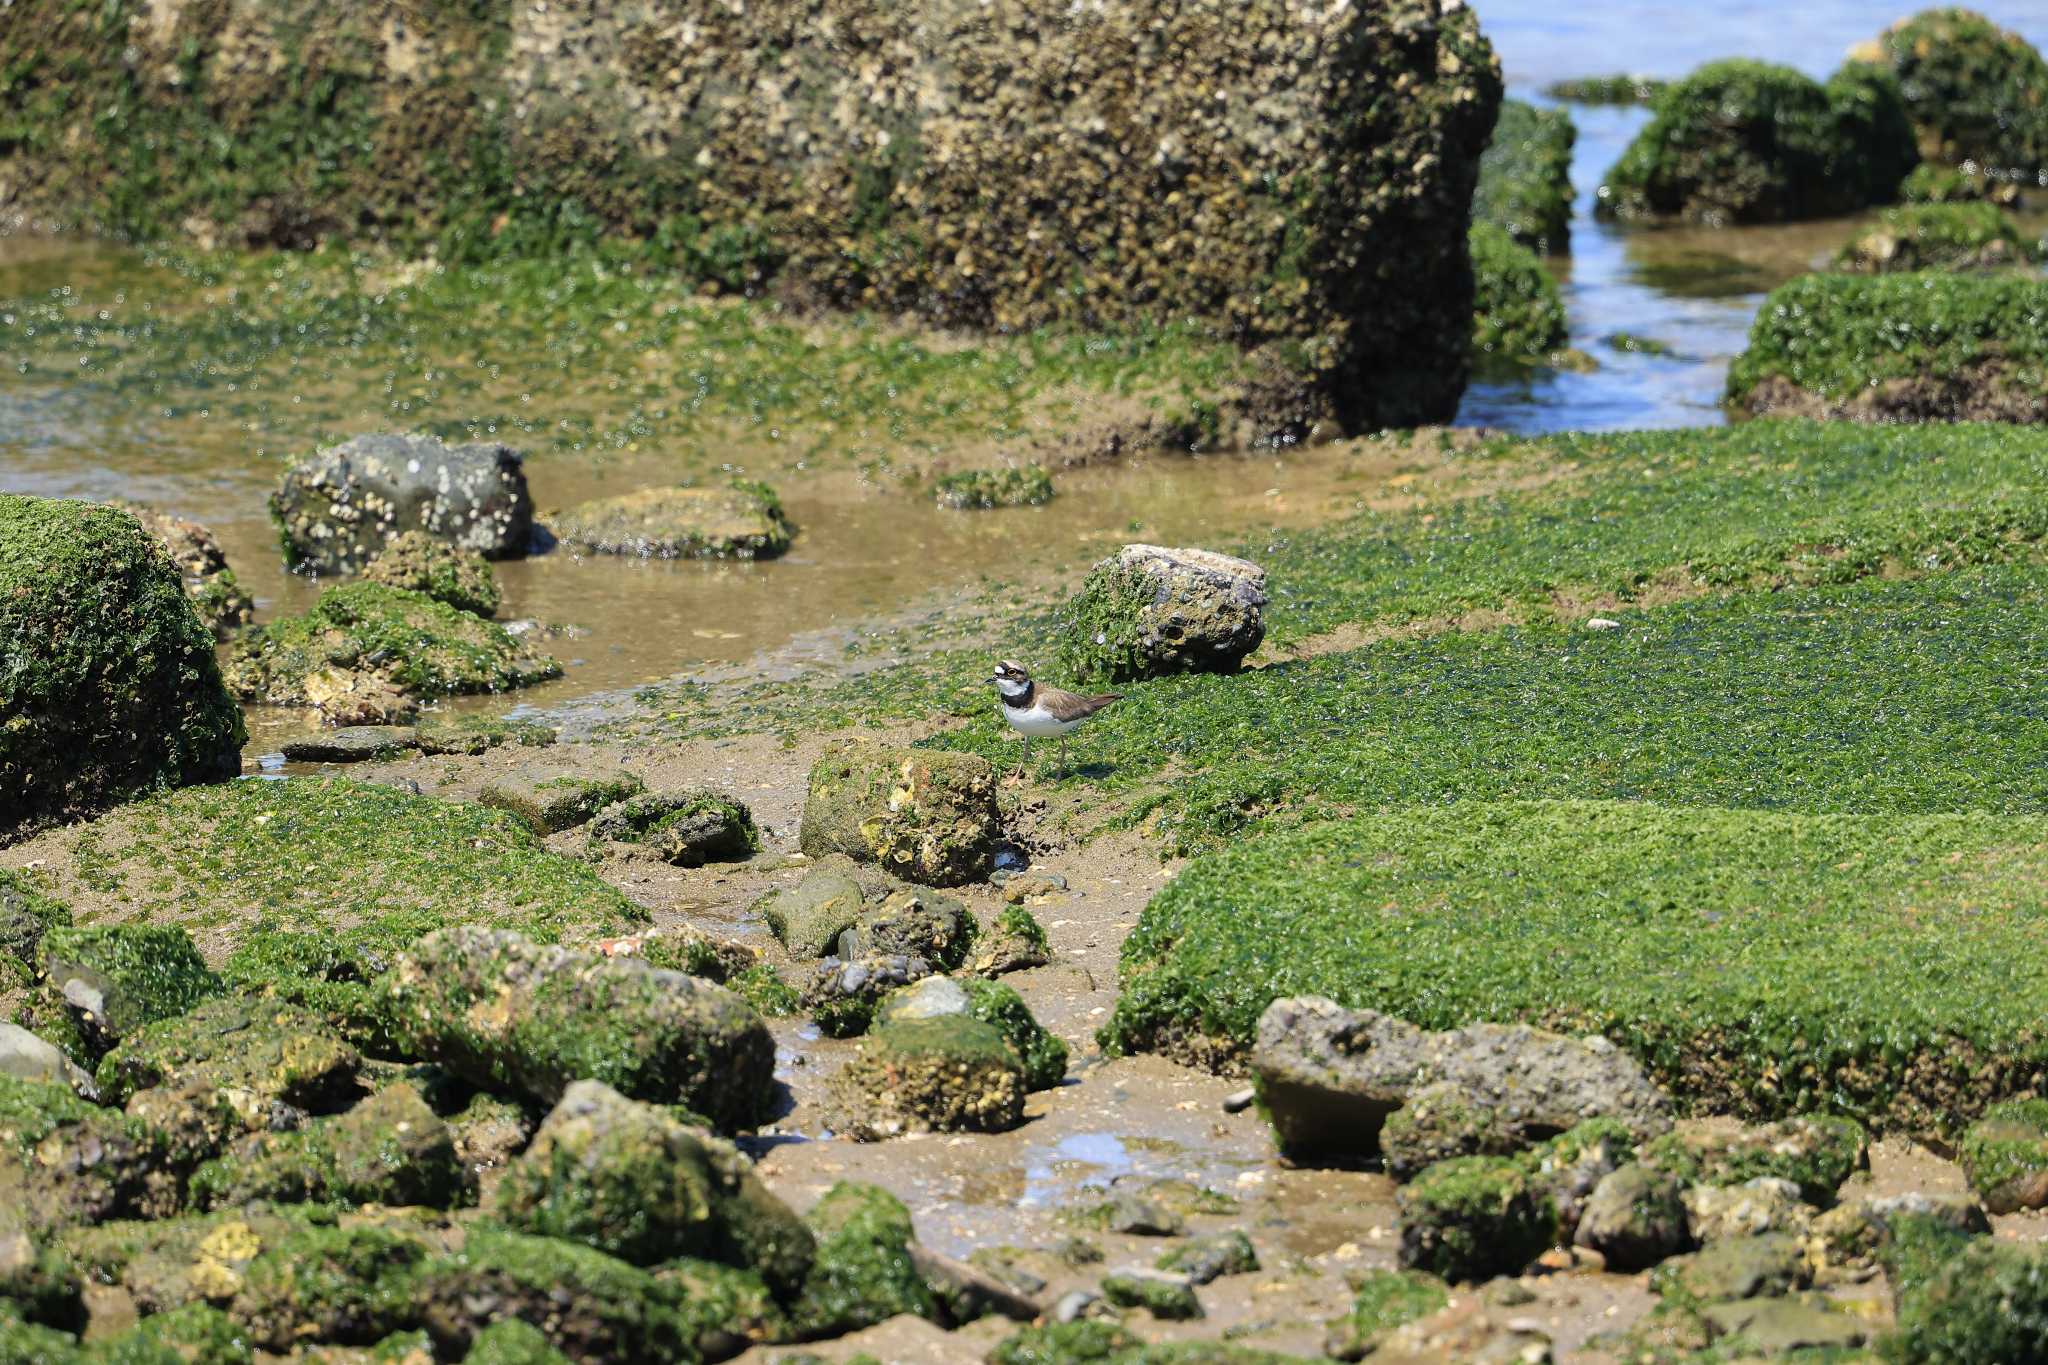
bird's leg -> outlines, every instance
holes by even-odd
[[[1023,754],[1016,772],[1021,776],[1029,762],[1031,749],[1032,737],[1025,734],[1024,739]]]
[[[1068,738],[1062,734],[1061,739],[1061,777],[1069,776],[1071,771],[1068,759]]]

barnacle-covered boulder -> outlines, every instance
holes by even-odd
[[[497,560],[525,554],[531,536],[532,509],[519,452],[493,442],[450,446],[430,435],[365,434],[301,460],[287,471],[270,502],[289,564],[296,570],[324,573],[358,572],[403,534],[418,530],[450,545]]]

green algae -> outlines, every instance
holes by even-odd
[[[1948,1362],[1999,1361],[2022,1365],[2042,1365],[2048,1353],[2048,1261],[2037,1248],[2002,1245],[1987,1239],[1963,1238],[1922,1218],[1919,1227],[1896,1228],[1892,1243],[1881,1253],[1897,1302],[1895,1327],[1879,1344],[1883,1358],[1901,1365],[1944,1365]]]
[[[956,510],[987,510],[999,508],[1042,505],[1053,498],[1054,486],[1050,474],[1039,465],[956,471],[932,480],[932,495],[940,506]]]
[[[1543,255],[1563,255],[1568,251],[1572,196],[1569,171],[1576,131],[1568,113],[1558,109],[1540,109],[1521,100],[1505,99],[1502,103],[1489,147],[1481,157],[1472,208],[1473,222],[1490,224],[1505,231],[1515,243]]]
[[[855,1331],[904,1313],[932,1319],[938,1312],[938,1299],[914,1266],[907,1248],[915,1235],[908,1209],[894,1196],[876,1186],[842,1180],[834,1185],[804,1217],[817,1239],[816,1256],[799,1295],[790,1306],[790,1319],[800,1337],[830,1337]]]
[[[51,929],[68,926],[73,922],[70,907],[44,894],[26,874],[0,867],[0,985],[30,986],[40,974],[42,942]]]
[[[197,619],[176,569],[153,538],[125,511],[79,502],[0,494],[0,716],[0,841],[167,787],[222,780],[237,774],[245,724],[222,683],[210,631]]]
[[[1539,361],[1568,340],[1565,311],[1556,283],[1531,251],[1512,240],[1502,228],[1480,222],[1471,228],[1470,245],[1475,278],[1473,350],[1478,359],[1493,361]]]
[[[96,1075],[103,1103],[121,1107],[138,1091],[171,1083],[185,1084],[197,1081],[248,1091],[262,1099],[320,1112],[336,1107],[353,1097],[361,1057],[319,1018],[292,1005],[223,994],[205,1001],[189,1012],[156,1021],[136,1032],[100,1061]]]
[[[2029,177],[2048,167],[2048,115],[2039,93],[2048,86],[2048,64],[2031,44],[1971,11],[1959,8],[1932,8],[1890,27],[1877,41],[1883,57],[1896,72],[1922,153],[1932,162],[1969,163],[2008,178]]]
[[[371,985],[388,965],[388,954],[366,947],[353,936],[313,931],[279,931],[257,922],[225,959],[219,973],[229,990],[248,998],[294,1006],[308,1012],[350,1043],[377,1055],[390,1055],[397,1045]]]
[[[2039,818],[1977,814],[1932,817],[1821,816],[1615,804],[1556,803],[1401,810],[1262,838],[1195,862],[1149,904],[1123,951],[1122,994],[1102,1041],[1112,1052],[1167,1047],[1198,1037],[1244,1048],[1267,1002],[1307,992],[1391,1013],[1429,1029],[1516,1019],[1610,1037],[1683,1102],[1756,1118],[1820,1111],[1915,1133],[1948,1134],[2021,1085],[2043,1055],[2034,1027],[2048,983],[2025,950],[2045,912],[2037,857],[2047,831]]]
[[[1534,1188],[1519,1164],[1505,1158],[1469,1155],[1435,1163],[1399,1191],[1401,1231],[1400,1258],[1405,1269],[1423,1271],[1451,1282],[1476,1281],[1518,1273],[1554,1242],[1558,1218],[1550,1197]]]
[[[494,616],[502,599],[493,569],[481,556],[460,550],[425,532],[409,530],[390,541],[362,571],[363,581],[417,592],[456,609],[486,618]]]
[[[1733,1135],[1665,1133],[1640,1146],[1636,1158],[1643,1166],[1673,1174],[1688,1185],[1737,1186],[1759,1178],[1787,1180],[1798,1186],[1801,1200],[1818,1208],[1831,1206],[1836,1192],[1855,1170],[1867,1166],[1867,1134],[1857,1122],[1847,1118],[1822,1114],[1790,1117],[1756,1132]]]
[[[1047,1031],[1032,1014],[1020,995],[1011,987],[991,980],[963,979],[959,982],[969,998],[969,1014],[997,1029],[1021,1064],[1027,1088],[1034,1091],[1056,1087],[1064,1080],[1069,1052],[1065,1042]]]
[[[1549,98],[1565,102],[1592,105],[1638,105],[1651,103],[1671,82],[1659,78],[1622,74],[1608,76],[1573,78],[1555,81],[1544,87],[1543,94]]]
[[[1354,1297],[1350,1311],[1332,1323],[1327,1351],[1338,1359],[1356,1359],[1370,1354],[1384,1334],[1407,1323],[1430,1315],[1448,1306],[1450,1299],[1448,1287],[1435,1276],[1412,1270],[1375,1270],[1362,1273],[1353,1283]]]
[[[221,990],[221,980],[205,966],[187,930],[175,925],[99,924],[55,927],[43,935],[40,947],[43,972],[54,981],[67,982],[75,977],[98,993],[101,1003],[91,1011],[90,1030],[95,1047],[104,1048],[129,1037],[149,1024],[178,1017]]]
[[[345,1113],[316,1121],[295,1132],[262,1134],[236,1151],[205,1163],[193,1172],[188,1188],[192,1205],[200,1210],[240,1206],[256,1200],[286,1203],[372,1204],[450,1208],[475,1201],[474,1178],[457,1156],[451,1131],[409,1084],[386,1086]]]
[[[2043,1173],[2048,1171],[2048,1099],[2024,1098],[1994,1105],[1965,1132],[1957,1147],[1956,1159],[1965,1172],[1971,1187],[1996,1212],[2006,1212],[2008,1200],[1999,1196],[2017,1193],[2023,1185],[2030,1194],[2043,1186]]]
[[[2007,215],[1994,205],[1985,203],[1907,204],[1885,211],[1877,225],[1847,244],[1837,256],[1837,268],[1883,273],[1928,269],[1963,270],[2022,265],[2033,261],[2039,253],[2038,243],[2024,238]]]
[[[1084,1319],[1072,1322],[1028,1327],[1003,1340],[988,1357],[991,1365],[1078,1365],[1083,1362],[1101,1362],[1105,1365],[1307,1365],[1307,1359],[1216,1341],[1182,1341],[1148,1344],[1131,1335],[1120,1324]]]

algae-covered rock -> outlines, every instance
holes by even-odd
[[[1566,315],[1557,284],[1533,252],[1510,239],[1505,231],[1489,223],[1477,223],[1470,233],[1475,282],[1473,347],[1476,359],[1485,362],[1540,362],[1569,341]]]
[[[373,761],[392,758],[417,747],[417,732],[413,726],[376,724],[351,726],[317,731],[285,740],[278,747],[287,762],[349,763]]]
[[[675,487],[647,489],[583,503],[551,517],[550,529],[566,547],[579,552],[659,558],[771,559],[787,551],[795,532],[773,490],[762,484],[737,482],[722,488]]]
[[[144,529],[168,554],[181,575],[187,593],[200,620],[218,639],[228,639],[254,619],[255,603],[236,578],[216,537],[204,526],[197,522],[132,503],[117,500],[113,505],[133,515]]]
[[[63,820],[75,819],[158,788],[225,780],[238,774],[245,731],[241,715],[222,683],[210,633],[196,617],[175,567],[132,516],[115,508],[0,493],[0,717],[0,842]]]
[[[47,1082],[65,1086],[83,1099],[97,1103],[102,1098],[97,1083],[58,1046],[15,1024],[0,1022],[0,1074],[22,1080]]]
[[[767,1117],[771,1099],[774,1044],[754,1010],[726,989],[628,957],[608,957],[537,944],[511,931],[458,927],[435,932],[402,957],[380,986],[395,1029],[416,1053],[487,1089],[519,1091],[553,1103],[578,1079],[601,1080],[630,1098],[686,1105],[725,1128],[749,1127]]]
[[[1182,1275],[1195,1285],[1207,1284],[1220,1277],[1256,1272],[1261,1266],[1251,1241],[1242,1231],[1231,1230],[1188,1240],[1162,1253],[1154,1262],[1157,1269]]]
[[[364,434],[300,460],[286,472],[270,501],[290,568],[322,574],[359,573],[392,542],[408,532],[422,532],[447,545],[494,560],[525,555],[532,532],[532,509],[519,452],[493,442],[449,446],[431,435]]]
[[[422,715],[416,730],[419,747],[423,753],[477,755],[502,746],[544,747],[556,744],[558,736],[554,730],[537,722],[464,713],[430,712]]]
[[[495,575],[486,559],[477,551],[460,549],[433,533],[412,529],[392,538],[361,571],[363,581],[417,592],[458,609],[488,618],[496,614],[501,598]]]
[[[1038,465],[957,471],[935,478],[932,487],[934,500],[941,507],[956,510],[986,510],[998,508],[1043,505],[1054,496],[1054,484],[1048,472]]]
[[[1379,1132],[1379,1146],[1387,1173],[1397,1180],[1409,1180],[1429,1166],[1459,1156],[1513,1154],[1525,1145],[1524,1134],[1492,1107],[1475,1103],[1458,1084],[1440,1082],[1413,1090],[1402,1105],[1389,1114]]]
[[[800,1005],[811,1012],[823,1035],[836,1038],[850,1037],[866,1032],[883,998],[913,983],[931,977],[932,965],[919,955],[874,953],[855,958],[826,957],[819,963],[801,992]]]
[[[848,959],[875,953],[909,954],[925,958],[943,972],[961,968],[978,930],[973,916],[960,901],[925,888],[902,887],[890,892],[877,907],[863,913],[858,920],[837,936],[837,955]]]
[[[908,1252],[915,1235],[909,1212],[899,1199],[876,1186],[843,1180],[833,1186],[803,1218],[816,1237],[816,1253],[802,1289],[789,1311],[794,1328],[804,1338],[842,1335],[905,1313],[927,1318],[936,1317],[939,1303]]]
[[[1650,1286],[1662,1296],[1706,1303],[1785,1295],[1810,1283],[1810,1265],[1800,1240],[1783,1234],[1766,1234],[1758,1236],[1729,1238],[1713,1243],[1701,1250],[1666,1261],[1651,1275]]]
[[[1451,1301],[1448,1287],[1434,1276],[1410,1270],[1374,1270],[1361,1273],[1353,1282],[1354,1300],[1351,1312],[1331,1323],[1324,1352],[1337,1360],[1354,1361],[1370,1356],[1394,1329],[1442,1310]]]
[[[1034,1091],[1055,1087],[1064,1079],[1068,1055],[1066,1043],[1045,1030],[1013,988],[990,980],[932,978],[893,994],[882,1002],[877,1015],[882,1022],[959,1016],[974,1018],[997,1029],[1021,1065],[1027,1088]]]
[[[74,921],[69,906],[43,893],[26,874],[0,867],[0,986],[33,984],[41,973],[41,943],[51,928],[70,925]]]
[[[131,1216],[159,1216],[175,1210],[182,1196],[182,1170],[164,1134],[147,1124],[82,1100],[64,1085],[0,1076],[0,1208],[19,1210],[31,1229],[60,1227]]]
[[[1551,1198],[1558,1212],[1561,1239],[1574,1233],[1586,1204],[1601,1181],[1633,1159],[1637,1140],[1627,1124],[1615,1118],[1598,1117],[1580,1122],[1568,1130],[1519,1153],[1516,1158],[1538,1189]]]
[[[1631,1163],[1612,1172],[1593,1190],[1578,1218],[1574,1244],[1600,1252],[1608,1268],[1624,1274],[1646,1269],[1686,1249],[1691,1240],[1682,1183],[1673,1175]]]
[[[2038,244],[2023,237],[2006,214],[1989,203],[1910,204],[1887,210],[1878,222],[1863,230],[1837,253],[1836,268],[1856,273],[1890,273],[1932,269],[1956,271],[1996,269],[2028,264],[2039,254]]]
[[[524,763],[487,781],[478,796],[479,804],[509,811],[539,835],[555,833],[589,821],[603,809],[639,795],[644,789],[644,780],[625,769],[542,759]]]
[[[800,834],[802,852],[815,858],[839,852],[859,863],[871,863],[904,880],[930,886],[953,886],[984,878],[993,865],[1000,825],[993,767],[980,756],[848,741],[833,744],[811,770]]]
[[[253,1136],[230,1153],[197,1168],[191,1179],[191,1203],[201,1209],[240,1205],[253,1200],[454,1207],[474,1200],[474,1178],[458,1155],[452,1132],[412,1085],[401,1083],[384,1087],[343,1114],[314,1121],[301,1130]]]
[[[0,1320],[12,1316],[68,1331],[82,1330],[87,1320],[80,1267],[60,1248],[31,1233],[21,1209],[0,1210]]]
[[[1820,1268],[1862,1270],[1873,1266],[1892,1243],[1895,1228],[1911,1229],[1915,1224],[1939,1228],[1960,1238],[1986,1236],[1992,1230],[1984,1208],[1972,1196],[1956,1194],[1916,1193],[1845,1201],[1812,1220],[1809,1246]]]
[[[209,245],[301,246],[353,238],[460,265],[609,236],[630,256],[719,288],[955,328],[1010,331],[1048,326],[1129,332],[1186,323],[1254,350],[1244,399],[1263,434],[1297,433],[1329,411],[1360,431],[1450,419],[1462,384],[1468,283],[1459,236],[1500,95],[1499,70],[1470,6],[1430,1],[1310,10],[1270,0],[1216,15],[1160,2],[1082,8],[1021,2],[926,11],[844,0],[801,14],[776,8],[407,11],[400,34],[383,8],[323,7],[283,24],[239,9],[189,5],[136,26],[50,0],[22,0],[0,45],[0,68],[19,73],[0,94],[0,125],[36,129],[0,151],[9,212],[150,241],[183,233]],[[377,502],[409,510],[402,489],[361,477],[293,518],[312,549],[392,519]],[[428,457],[417,483],[435,487],[439,461]]]
[[[1049,941],[1044,929],[1030,911],[1014,904],[998,912],[987,932],[979,933],[966,969],[980,976],[991,977],[1047,964],[1051,960]]]
[[[1884,1343],[1886,1359],[1908,1365],[1944,1365],[1948,1362],[2000,1361],[2036,1365],[2048,1360],[2048,1261],[2038,1246],[2010,1246],[1988,1238],[1967,1236],[1928,1219],[1898,1219],[1881,1256],[1896,1304],[1895,1328]]]
[[[46,994],[61,1002],[78,1028],[90,1055],[77,1060],[90,1063],[152,1022],[175,1018],[221,990],[220,979],[206,967],[186,930],[174,925],[112,924],[53,928],[42,937]]]
[[[1652,119],[1606,176],[1596,205],[1601,215],[1626,219],[1682,218],[1711,225],[1789,221],[1841,213],[1892,199],[1900,182],[1917,160],[1897,85],[1870,68],[1853,63],[1825,87],[1792,68],[1743,59],[1712,62],[1657,95]]]
[[[1339,1152],[1371,1156],[1387,1118],[1424,1084],[1454,1086],[1463,1091],[1468,1109],[1485,1114],[1524,1144],[1596,1116],[1614,1118],[1639,1137],[1660,1133],[1669,1127],[1669,1102],[1632,1058],[1601,1039],[1573,1039],[1523,1026],[1480,1024],[1433,1034],[1376,1011],[1348,1011],[1321,997],[1274,1000],[1261,1018],[1251,1064],[1279,1143],[1289,1153]]]
[[[1460,1157],[1431,1167],[1399,1191],[1401,1265],[1452,1281],[1475,1281],[1518,1272],[1553,1244],[1556,1228],[1555,1211],[1548,1198],[1534,1189],[1527,1175],[1514,1163],[1497,1157]]]
[[[1163,1320],[1186,1320],[1204,1317],[1205,1313],[1192,1285],[1182,1276],[1164,1272],[1135,1269],[1105,1275],[1100,1286],[1103,1298],[1116,1307],[1130,1309],[1143,1309],[1155,1318]]]
[[[694,867],[713,862],[744,861],[759,851],[759,835],[748,807],[721,793],[706,789],[642,792],[601,809],[591,823],[588,837],[594,847],[608,841],[650,845],[663,860],[677,866]]]
[[[629,1100],[598,1081],[578,1081],[570,1087],[539,1128],[527,1150],[509,1166],[495,1194],[494,1212],[510,1227],[537,1234],[572,1239],[636,1264],[650,1265],[684,1256],[715,1260],[757,1271],[778,1295],[793,1292],[810,1272],[815,1240],[805,1225],[761,1184],[749,1161],[728,1143],[682,1123],[658,1107]]]
[[[1855,1171],[1868,1166],[1867,1135],[1858,1122],[1837,1116],[1800,1116],[1742,1130],[1675,1130],[1641,1146],[1637,1158],[1647,1167],[1670,1172],[1690,1184],[1731,1186],[1763,1176],[1791,1181],[1809,1203],[1823,1208],[1833,1202],[1836,1190]]]
[[[1921,153],[1928,161],[1979,167],[2006,179],[2032,179],[2048,167],[2048,109],[2040,93],[2048,87],[2048,64],[2029,42],[1965,8],[1932,8],[1896,22],[1877,39],[1877,57],[1895,70]]]
[[[308,1341],[367,1345],[398,1331],[419,1326],[423,1272],[432,1256],[425,1244],[377,1226],[333,1227],[306,1225],[260,1247],[245,1264],[202,1290],[209,1298],[226,1297],[226,1310],[255,1346],[284,1353]],[[234,1223],[218,1224],[214,1236],[226,1242],[236,1237]]]
[[[233,995],[208,999],[186,1014],[152,1022],[102,1058],[96,1075],[106,1103],[121,1106],[139,1091],[168,1084],[198,1084],[244,1092],[253,1105],[282,1104],[314,1113],[337,1109],[355,1095],[361,1055],[317,1015],[286,1002]]]
[[[223,962],[220,975],[231,991],[258,1001],[298,1007],[357,1048],[388,1055],[395,1044],[371,984],[389,965],[388,954],[365,948],[353,940],[328,933],[260,929],[247,935]]]
[[[2008,209],[2020,207],[2023,201],[2018,185],[2011,181],[1997,179],[1984,173],[1923,161],[1900,184],[1899,197],[1902,204],[1926,204],[1991,203]]]
[[[966,1016],[894,1021],[873,1029],[862,1042],[860,1055],[833,1079],[845,1120],[843,1129],[858,1140],[873,1140],[909,1132],[1004,1131],[1021,1123],[1026,1087],[1023,1069],[1014,1052],[997,1028]]]
[[[1518,245],[1543,255],[1562,255],[1568,253],[1572,195],[1569,172],[1576,131],[1569,113],[1561,109],[1540,109],[1516,98],[1503,100],[1492,137],[1480,163],[1472,210],[1473,222],[1500,228]]]
[[[462,1359],[463,1365],[572,1365],[570,1358],[556,1349],[539,1329],[520,1319],[514,1318],[489,1324],[477,1333]]]
[[[754,907],[795,959],[821,958],[835,947],[841,934],[855,923],[863,911],[862,889],[853,879],[826,867],[812,868],[796,886],[770,891]]]
[[[1132,544],[1094,566],[1078,594],[1061,609],[1060,665],[1063,675],[1076,679],[1130,680],[1186,672],[1233,672],[1264,639],[1265,570],[1249,561],[1207,550]]]
[[[1617,74],[1615,75],[1568,78],[1551,82],[1541,92],[1550,98],[1564,102],[1591,105],[1647,105],[1671,83],[1667,80],[1644,75]]]
[[[1804,1201],[1799,1185],[1789,1180],[1769,1176],[1753,1178],[1738,1185],[1696,1185],[1686,1188],[1683,1197],[1687,1221],[1693,1240],[1705,1244],[1733,1237],[1781,1233],[1804,1236],[1815,1219],[1815,1208]]]
[[[1956,1156],[1972,1186],[1990,1212],[2000,1214],[2048,1206],[2048,1100],[2022,1099],[1993,1106],[1963,1134]]]
[[[508,690],[557,678],[563,669],[555,659],[534,653],[500,626],[414,591],[367,582],[330,587],[305,614],[273,621],[236,643],[225,666],[230,688],[244,700],[271,705],[317,707],[332,724],[377,724],[410,718],[422,700]]]

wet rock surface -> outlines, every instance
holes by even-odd
[[[418,746],[418,734],[414,727],[394,725],[349,726],[286,740],[279,748],[286,761],[306,762],[353,763],[389,757],[401,751]]]
[[[1252,562],[1209,550],[1133,544],[1094,567],[1078,595],[1063,608],[1062,666],[1071,676],[1119,681],[1190,672],[1232,672],[1264,640],[1265,570]]]
[[[307,457],[288,469],[270,503],[293,568],[323,574],[359,573],[392,542],[408,532],[423,532],[449,545],[495,560],[525,555],[531,535],[533,510],[519,452],[495,443],[448,445],[433,436],[366,433]]]
[[[736,484],[723,488],[670,488],[648,489],[582,504],[550,517],[549,528],[565,547],[576,552],[658,558],[767,559],[786,553],[795,533],[772,489],[760,484]]]
[[[942,887],[980,880],[993,868],[1000,823],[992,765],[979,756],[887,747],[855,741],[836,745],[812,768],[802,821],[801,848],[812,858],[841,853],[859,863],[873,864],[904,881]]]

